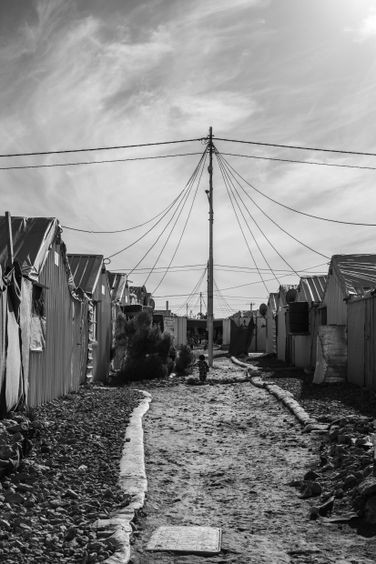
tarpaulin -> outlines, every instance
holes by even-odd
[[[6,371],[5,388],[5,396],[6,410],[9,411],[15,407],[18,403],[20,398],[21,386],[22,379],[21,376],[22,372],[20,338],[20,329],[16,319],[15,313],[13,309],[11,301],[8,296],[7,329]]]
[[[31,320],[32,298],[33,285],[31,281],[23,277],[21,288],[20,322],[21,334],[21,342],[22,360],[24,380],[23,385],[26,402],[28,397],[29,381],[29,368],[30,346]]]
[[[250,318],[248,325],[246,324],[238,326],[236,322],[231,318],[231,331],[230,336],[229,355],[236,356],[242,354],[247,354],[249,350],[254,330],[254,322],[253,318]]]

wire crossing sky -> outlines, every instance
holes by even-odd
[[[132,274],[132,282],[157,293],[157,307],[164,307],[166,300],[185,313],[188,296],[194,313],[198,313],[200,292],[206,294],[206,274],[197,288],[198,277],[206,268],[208,249],[207,163],[191,178],[205,149],[210,125],[220,158],[214,169],[214,253],[216,292],[214,307],[217,315],[259,304],[281,283],[294,284],[303,271],[325,273],[332,254],[374,253],[376,144],[373,128],[376,90],[376,8],[373,0],[316,0],[310,3],[299,0],[159,0],[157,10],[151,10],[149,1],[35,0],[31,2],[0,1],[0,125],[1,129],[0,164],[2,213],[9,210],[12,215],[58,217],[68,252],[101,254],[111,260],[107,268]]]

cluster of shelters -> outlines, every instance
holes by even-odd
[[[278,292],[269,295],[265,316],[266,332],[265,351],[271,353],[275,353],[280,360],[286,361],[295,366],[310,370],[315,370],[314,382],[331,382],[347,380],[360,386],[376,389],[376,255],[368,254],[352,254],[350,255],[334,255],[330,262],[328,274],[324,276],[304,276],[296,286],[280,286]]]
[[[114,323],[119,310],[135,307],[140,309],[151,299],[145,288],[129,288],[126,275],[107,272],[103,255],[68,254],[61,236],[62,230],[57,218],[44,218],[12,217],[8,214],[0,217],[0,417],[21,404],[31,407],[46,402],[77,389],[84,381],[105,381],[109,372]]]

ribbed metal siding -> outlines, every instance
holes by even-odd
[[[369,296],[365,298],[348,302],[348,377],[349,381],[360,386],[364,386],[370,389],[376,390],[376,296]]]
[[[337,276],[334,274],[329,276],[323,303],[327,308],[327,325],[342,325],[347,323],[347,307],[344,301],[344,294],[338,280]]]
[[[46,346],[44,351],[38,352],[30,351],[29,384],[29,398],[28,403],[30,407],[49,401],[78,388],[82,377],[82,358],[86,355],[84,339],[80,344],[79,337],[81,321],[77,315],[73,321],[74,314],[78,314],[79,308],[69,292],[64,264],[58,246],[52,246],[39,280],[43,284],[49,287],[45,290],[46,332]],[[59,266],[55,264],[54,251],[58,252],[59,260]],[[84,305],[82,313],[86,313]]]
[[[350,382],[360,386],[365,385],[365,365],[364,344],[365,322],[365,314],[366,304],[364,300],[348,303],[348,360],[347,377]]]
[[[365,352],[365,386],[370,389],[376,389],[376,295],[365,299],[365,332],[364,336]]]
[[[107,277],[105,273],[102,273],[95,292],[94,299],[97,303],[97,312],[98,316],[97,321],[97,344],[94,350],[94,380],[99,381],[104,381],[107,377],[109,372],[111,344],[112,338],[111,299]],[[102,285],[104,288],[105,294],[102,293]]]

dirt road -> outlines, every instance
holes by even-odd
[[[147,388],[153,397],[150,409],[144,420],[146,460],[146,469],[149,482],[145,514],[138,522],[132,556],[132,564],[160,563],[165,564],[223,563],[250,564],[370,564],[376,562],[376,539],[360,537],[349,525],[327,524],[321,520],[309,521],[309,506],[315,501],[299,499],[296,489],[287,484],[294,479],[301,479],[305,472],[317,459],[318,442],[310,435],[302,434],[301,428],[292,415],[264,390],[245,382],[240,383],[191,386],[181,383],[175,386],[162,387],[151,383]],[[146,545],[153,531],[160,525],[197,525],[221,527],[223,534],[221,555],[208,557],[146,552]],[[218,380],[236,376],[243,377],[245,372],[230,363],[229,359],[217,359],[208,377]]]

